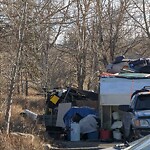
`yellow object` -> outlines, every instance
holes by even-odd
[[[58,97],[55,95],[51,97],[50,100],[52,103],[56,104],[58,102],[59,98],[60,97]]]

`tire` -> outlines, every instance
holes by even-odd
[[[125,141],[130,142],[134,141],[135,137],[134,139],[134,132],[132,128],[132,127],[131,125],[128,135],[126,135],[126,131],[124,127],[123,128],[123,142],[127,142]]]
[[[135,139],[134,131],[133,130],[131,126],[129,137],[128,135],[127,141],[130,142],[134,141]]]

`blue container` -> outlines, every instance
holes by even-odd
[[[97,131],[93,132],[87,134],[88,140],[98,140],[99,138],[99,132]]]
[[[77,123],[73,122],[72,124],[71,122],[71,127],[70,140],[73,141],[80,141],[80,125]]]

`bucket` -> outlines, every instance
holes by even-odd
[[[114,130],[113,133],[113,138],[116,140],[121,140],[121,136],[122,136],[120,131],[116,130]]]
[[[102,141],[106,141],[111,139],[111,131],[110,130],[106,130],[102,129],[101,131],[100,129],[100,138]]]
[[[88,139],[91,140],[98,140],[99,134],[99,132],[97,131],[93,131],[95,132],[91,132],[87,134]]]
[[[70,134],[70,140],[73,141],[80,141],[80,127],[78,123],[73,122],[72,124],[71,122],[71,134],[70,132],[71,136]]]

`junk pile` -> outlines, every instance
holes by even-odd
[[[63,128],[65,133],[66,133],[65,138],[65,139],[72,140],[79,140],[80,138],[80,132],[79,128],[80,126],[78,123],[74,122],[72,122],[72,118],[75,114],[76,113],[80,113],[83,118],[90,114],[94,114],[95,116],[96,112],[92,108],[88,107],[77,107],[77,101],[87,102],[89,99],[93,101],[98,102],[98,94],[90,91],[80,90],[75,88],[69,87],[66,89],[54,89],[50,91],[47,92],[46,99],[46,109],[44,117],[44,120],[46,115],[47,117],[47,118],[45,122],[46,131],[50,134],[48,135],[52,135],[52,132],[51,127],[54,126],[61,128]],[[52,116],[55,116],[55,119],[53,119],[54,117]]]
[[[63,139],[71,141],[90,140],[98,140],[99,136],[100,120],[98,117],[98,113],[94,108],[86,107],[70,107],[72,106],[68,103],[64,103],[59,105],[58,112],[56,120],[56,124],[53,126],[51,123],[51,115],[47,115],[43,114],[44,115],[39,115],[31,111],[26,109],[22,112],[21,113],[22,116],[28,118],[34,122],[35,122],[38,124],[39,124],[39,120],[43,120],[42,121],[41,123],[44,123],[46,129],[46,133],[52,138],[57,139],[61,139],[59,138],[63,137]]]
[[[142,73],[150,73],[150,58],[146,58],[132,59],[126,59],[125,56],[119,56],[115,58],[115,61],[114,61],[107,66],[106,69],[108,73],[114,73],[112,74],[116,73],[127,72]]]
[[[66,128],[68,132],[67,133],[67,139],[72,141],[87,140],[98,140],[99,136],[100,120],[98,116],[98,112],[94,109],[89,107],[71,107],[66,113],[63,118],[65,125]]]
[[[46,96],[46,106],[51,109],[57,108],[59,103],[66,103],[70,102],[73,104],[71,105],[76,105],[76,101],[86,100],[84,101],[86,101],[90,99],[90,100],[94,101],[98,101],[98,93],[93,92],[84,90],[80,90],[76,88],[69,87],[65,89],[55,88],[54,89],[49,91],[48,90],[44,91],[46,92],[45,98]]]
[[[118,105],[131,103],[130,102],[130,97],[133,92],[134,92],[135,88],[136,90],[141,87],[149,85],[149,84],[148,80],[144,80],[150,78],[150,58],[126,59],[125,56],[119,56],[115,58],[115,60],[107,65],[105,73],[101,74],[100,85],[100,99],[101,99],[100,103],[102,110],[101,114],[102,114],[101,118],[103,119],[102,121],[102,125],[103,129],[101,134],[101,138],[105,140],[106,138],[107,137],[103,136],[104,129],[106,128],[105,125],[106,121],[109,120],[109,131],[111,127],[111,129],[112,135],[114,140],[121,140],[123,136],[122,133],[122,129],[123,127],[121,119],[122,115],[119,111],[117,107]],[[109,139],[109,135],[106,139]],[[108,119],[105,119],[105,117],[108,118]],[[108,112],[105,108],[107,108]],[[104,113],[108,113],[107,115]],[[113,110],[114,112],[111,111]]]
[[[98,103],[98,93],[93,92],[89,91],[81,90],[70,87],[66,88],[68,89],[64,89],[56,88],[50,91],[46,90],[45,91],[45,100],[46,98],[45,106],[45,110],[44,114],[40,115],[33,112],[27,109],[22,112],[21,111],[21,115],[25,117],[25,116],[38,124],[43,124],[45,125],[46,133],[49,137],[56,139],[64,139],[74,141],[78,141],[82,139],[98,139],[98,129],[100,124],[100,120],[98,118],[98,111],[94,108],[86,106],[82,107],[78,107],[76,104],[77,101],[81,101],[86,102],[90,99],[94,104],[94,102]],[[80,115],[80,121],[77,121],[75,118],[76,115]],[[80,136],[81,134],[85,136]]]

